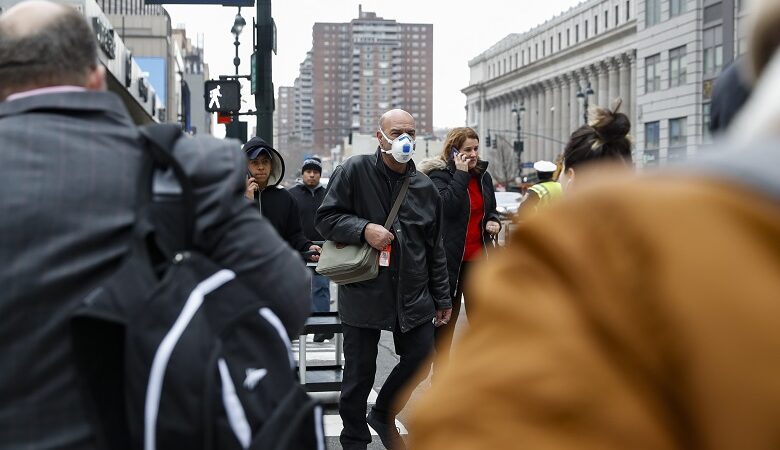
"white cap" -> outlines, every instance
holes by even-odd
[[[549,161],[541,160],[536,162],[533,166],[536,171],[541,172],[555,172],[557,169],[557,165]]]

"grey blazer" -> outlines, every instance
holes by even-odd
[[[0,103],[0,344],[0,448],[93,448],[92,435],[80,398],[67,329],[68,318],[75,305],[107,275],[113,271],[128,250],[134,218],[135,189],[142,156],[141,139],[118,96],[108,92],[73,92],[39,95]],[[300,329],[309,311],[309,275],[302,262],[244,197],[246,161],[237,142],[198,137],[180,139],[173,152],[193,182],[197,202],[195,244],[216,262],[237,272],[253,289],[274,303],[275,310],[292,336]]]

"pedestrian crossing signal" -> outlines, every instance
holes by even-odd
[[[205,82],[204,90],[205,108],[207,112],[230,113],[238,112],[240,109],[240,84],[238,80],[209,80]]]

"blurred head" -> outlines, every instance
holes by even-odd
[[[321,173],[322,169],[321,164],[319,160],[312,158],[308,158],[310,159],[305,160],[301,170],[302,170],[302,180],[305,185],[311,188],[317,187],[320,182]]]
[[[62,85],[71,85],[83,87],[92,90],[105,90],[105,69],[98,62],[96,41],[91,28],[83,16],[77,12],[74,8],[42,0],[34,0],[17,4],[0,16],[0,101],[4,100],[8,95],[38,88]]]
[[[583,126],[573,132],[564,150],[562,168],[559,180],[565,190],[570,187],[574,180],[576,171],[590,164],[610,162],[631,165],[632,161],[632,143],[629,137],[631,126],[629,119],[626,115],[618,111],[622,103],[620,101],[615,109],[611,110],[601,107],[594,107],[589,112],[589,120],[588,125]]]
[[[442,151],[439,156],[442,160],[447,161],[453,159],[453,154],[454,150],[465,155],[469,160],[468,166],[470,170],[475,168],[479,160],[479,137],[474,129],[467,127],[458,127],[450,131],[446,137]]]
[[[780,47],[780,34],[778,30],[780,27],[780,3],[776,0],[754,0],[751,15],[752,26],[750,26],[749,42],[748,63],[752,80],[753,83],[760,77],[771,60]]]

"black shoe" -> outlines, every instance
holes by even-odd
[[[329,340],[334,338],[334,333],[319,333],[314,335],[313,341],[316,342],[321,343],[325,341],[325,340]]]
[[[386,449],[391,450],[407,450],[404,441],[394,423],[390,424],[386,423],[380,419],[372,408],[367,417],[367,422],[377,433]]]

